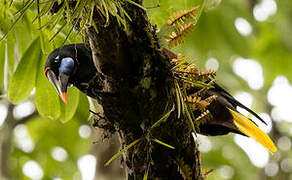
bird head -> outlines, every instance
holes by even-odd
[[[83,92],[90,96],[94,96],[88,90],[88,86],[83,84],[87,84],[96,74],[96,69],[93,63],[91,52],[90,48],[86,44],[82,43],[80,44],[72,44],[63,46],[54,50],[48,57],[45,65],[44,70],[45,75],[49,81],[53,84],[64,103],[67,103],[67,88],[73,85]]]
[[[72,49],[64,46],[53,51],[49,56],[46,62],[44,73],[48,80],[53,84],[64,103],[67,103],[67,89],[72,83],[70,82],[72,77],[76,71],[77,67],[77,64],[76,57],[73,56],[77,53],[72,53]]]

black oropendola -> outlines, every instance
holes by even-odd
[[[96,98],[96,90],[90,86],[90,82],[101,80],[94,65],[91,51],[88,45],[84,44],[71,44],[55,49],[48,57],[45,67],[45,74],[49,81],[53,84],[61,98],[66,104],[67,100],[67,88],[71,85],[75,86],[84,93],[91,97]],[[212,119],[199,125],[199,133],[214,136],[227,134],[231,132],[251,137],[253,138],[265,147],[272,153],[277,151],[277,149],[272,141],[267,134],[262,131],[254,122],[237,111],[236,108],[239,107],[243,108],[252,114],[264,123],[265,123],[257,114],[239,102],[225,90],[215,83],[213,88],[208,90],[207,94],[211,96],[216,94],[217,98],[208,106],[208,109],[212,115]],[[167,54],[171,54],[169,58],[173,58],[171,53],[167,50]]]

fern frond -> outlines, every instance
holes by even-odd
[[[203,88],[200,90],[206,90],[213,87],[213,86],[210,85],[204,82],[199,81],[199,80],[184,78],[185,77],[180,77],[181,81],[183,81],[184,85],[187,89],[195,87]],[[203,91],[204,93],[206,92],[204,91]]]
[[[198,109],[202,112],[204,112],[206,109],[217,97],[216,95],[213,95],[205,99],[203,99],[199,96],[188,96],[187,101],[188,99],[188,101],[191,106],[192,110],[194,110]]]
[[[211,96],[205,99],[198,102],[198,107],[202,112],[206,110],[206,109],[212,102],[212,101],[216,99],[216,95],[212,95],[214,96]]]
[[[209,69],[207,70],[201,71],[199,75],[201,76],[206,75],[214,77],[216,76],[216,71],[211,69]]]
[[[192,110],[195,110],[197,107],[197,103],[201,101],[201,97],[196,97],[198,96],[192,97],[193,96],[188,96],[188,99],[187,99],[190,105]]]
[[[197,6],[189,10],[182,10],[178,12],[175,13],[171,16],[170,17],[167,23],[168,26],[176,25],[181,24],[183,24],[185,21],[195,17],[196,14],[198,9],[201,7],[199,6]]]
[[[203,169],[203,172],[204,180],[206,180],[208,175],[214,171],[214,169]]]
[[[216,95],[213,95],[203,100],[209,103],[213,102],[217,97]]]
[[[190,23],[183,25],[177,30],[174,32],[172,32],[172,34],[165,37],[167,44],[168,42],[168,47],[171,48],[178,45],[178,44],[182,44],[180,43],[184,42],[186,35],[191,32],[193,28],[196,23],[194,22],[190,22]]]
[[[202,112],[205,111],[205,110],[210,103],[207,101],[201,99],[201,97],[193,97],[189,96],[188,99],[188,101],[191,105],[191,107],[193,111],[197,109],[200,109]]]
[[[197,75],[198,74],[199,75],[200,74],[199,71],[194,63],[190,63],[192,64],[189,64],[185,70],[185,73],[193,74]]]
[[[186,57],[183,55],[179,53],[178,52],[177,58],[173,58],[171,61],[171,63],[175,64],[175,65],[183,63],[186,63]]]
[[[200,111],[204,112],[206,109],[210,104],[210,103],[204,100],[202,100],[197,103],[198,107],[200,110]]]
[[[212,119],[213,117],[209,110],[205,110],[200,116],[196,118],[196,121],[200,123],[204,123],[207,122],[207,121]]]
[[[205,81],[211,78],[212,79],[214,79],[216,76],[216,71],[215,70],[209,69],[210,70],[201,71],[198,76],[200,77],[198,77],[201,81]]]
[[[172,59],[172,63],[175,65],[172,67],[172,71],[175,72],[184,72],[184,70],[188,65],[186,58],[187,57],[182,56],[180,57],[179,55],[177,59]]]
[[[214,87],[212,85],[214,84],[215,80],[212,80],[207,83],[205,88],[202,88],[198,91],[192,94],[192,96],[198,96],[202,97],[207,94],[205,93],[209,90],[207,89]]]

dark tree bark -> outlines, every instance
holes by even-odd
[[[95,64],[99,74],[103,77],[102,81],[96,81],[97,92],[97,98],[103,109],[105,117],[103,121],[96,120],[95,125],[102,128],[111,133],[117,132],[123,148],[138,139],[143,138],[138,143],[123,154],[122,162],[126,168],[127,179],[143,179],[145,172],[148,172],[148,179],[202,179],[200,164],[200,157],[196,143],[192,137],[191,132],[191,127],[186,120],[182,118],[178,119],[175,112],[172,113],[166,122],[155,128],[151,129],[149,128],[176,104],[176,100],[172,93],[173,85],[173,80],[169,67],[169,57],[162,52],[155,33],[156,29],[150,23],[144,10],[127,2],[124,7],[132,20],[128,20],[126,29],[120,26],[114,17],[110,17],[110,23],[106,25],[105,17],[99,12],[95,10],[94,17],[94,22],[98,30],[97,33],[93,27],[88,29],[86,35],[91,47]],[[175,149],[168,148],[153,141],[154,137],[175,147]],[[136,3],[142,4],[140,0]]]

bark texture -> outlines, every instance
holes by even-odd
[[[176,112],[172,112],[167,121],[152,129],[150,127],[176,104],[176,100],[172,92],[173,86],[173,81],[169,67],[169,57],[161,51],[155,32],[155,27],[151,25],[144,10],[131,4],[126,3],[124,7],[132,19],[132,21],[127,21],[127,28],[125,29],[119,25],[114,17],[110,17],[110,23],[106,26],[106,20],[104,16],[96,10],[94,14],[94,22],[98,30],[97,33],[93,27],[89,28],[86,35],[89,41],[93,54],[94,61],[97,69],[103,77],[103,81],[95,85],[98,87],[102,86],[102,92],[97,95],[98,102],[102,105],[105,117],[103,121],[96,120],[95,125],[102,128],[112,133],[117,131],[123,148],[139,138],[143,138],[137,144],[124,153],[121,161],[126,168],[127,179],[143,179],[144,174],[148,171],[148,179],[202,179],[200,164],[200,157],[197,146],[192,137],[191,132],[191,128],[187,121],[182,118],[178,119]],[[156,138],[175,147],[175,149],[171,149],[154,142],[155,137]],[[142,4],[140,0],[136,3]]]

